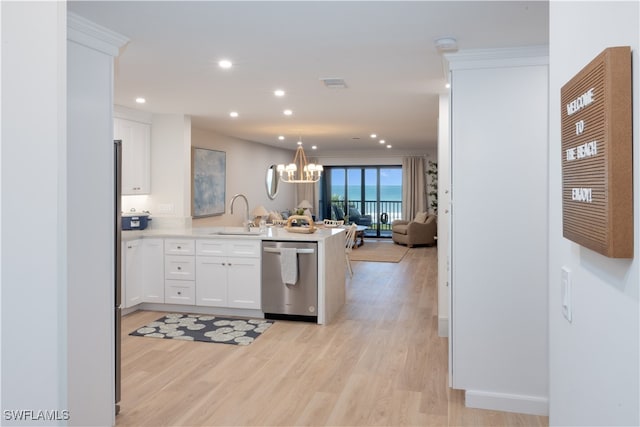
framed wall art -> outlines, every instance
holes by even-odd
[[[191,166],[192,176],[191,189],[192,187],[192,217],[197,218],[225,214],[226,164],[226,152],[193,147],[192,150],[192,162]]]

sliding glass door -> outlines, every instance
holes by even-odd
[[[373,166],[351,167],[325,167],[326,172],[323,183],[321,204],[323,208],[324,218],[341,219],[368,227],[365,232],[366,236],[391,237],[391,222],[395,219],[400,219],[402,210],[402,171],[400,166]]]

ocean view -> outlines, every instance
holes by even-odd
[[[380,185],[380,201],[402,201],[402,185]],[[373,201],[377,200],[376,190],[377,186],[374,185],[370,186],[365,186],[365,201]],[[348,186],[348,192],[350,200],[360,199],[361,189],[361,185]],[[332,187],[332,196],[337,196],[344,200],[344,186],[339,187]]]

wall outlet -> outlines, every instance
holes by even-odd
[[[159,204],[158,207],[159,213],[166,213],[171,214],[169,213],[174,213],[174,205],[172,204]]]
[[[566,318],[568,322],[572,323],[572,309],[571,286],[571,270],[566,267],[562,267],[561,282],[561,295],[562,315]]]

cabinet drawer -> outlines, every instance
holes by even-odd
[[[224,240],[218,240],[209,239],[205,240],[196,240],[196,254],[200,256],[200,255],[209,256],[222,256],[226,255],[226,244]]]
[[[195,255],[195,241],[190,239],[165,239],[165,254],[174,255]]]
[[[184,281],[166,280],[165,283],[165,303],[170,304],[178,304],[195,305],[195,287],[193,282]]]
[[[231,256],[240,257],[249,257],[256,258],[260,256],[261,245],[261,241],[255,240],[247,240],[237,241],[233,240],[228,242],[228,250],[227,255]]]
[[[187,280],[191,281],[195,280],[195,257],[191,256],[169,255],[165,255],[165,279],[176,280]]]

